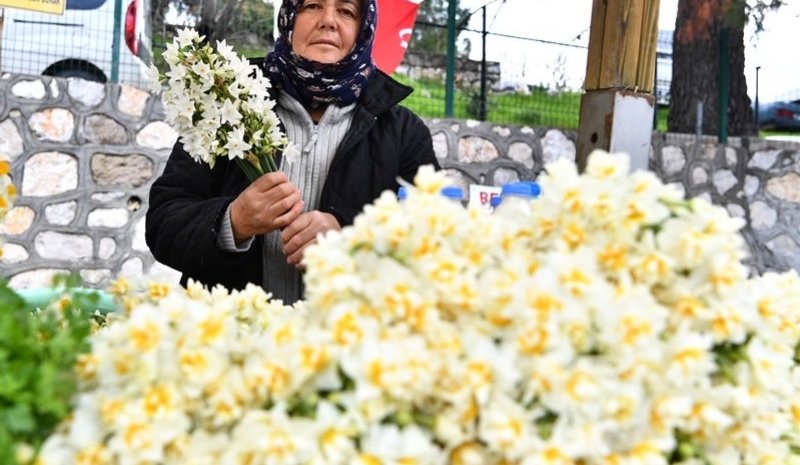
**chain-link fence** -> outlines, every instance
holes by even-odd
[[[423,117],[438,118],[449,116],[503,123],[573,129],[578,127],[583,80],[585,76],[589,30],[584,31],[570,42],[559,42],[466,29],[458,33],[452,99],[448,101],[446,25],[418,23],[404,59],[394,75],[397,79],[414,87],[415,92],[403,103]],[[151,13],[151,0],[67,0],[64,15],[55,15],[10,8],[0,9],[0,71],[17,74],[75,76],[105,82],[117,82],[145,88],[144,71],[151,61],[163,65],[161,54],[178,29],[193,25],[192,19],[168,19],[167,8]],[[779,128],[791,122],[800,129],[800,85],[795,92],[778,95],[773,90],[791,88],[786,82],[796,78],[792,65],[788,63],[785,70],[767,66],[746,70],[752,100],[760,90],[760,122]],[[261,58],[272,43],[272,4],[243,3],[223,37],[241,55]],[[653,126],[665,131],[672,70],[672,31],[659,31],[654,90],[658,108]],[[790,108],[772,107],[775,101],[796,105]],[[448,103],[452,103],[452,115],[447,115]]]
[[[152,57],[151,33],[149,23],[149,0],[67,0],[64,15],[48,14],[13,8],[0,9],[2,13],[0,44],[0,70],[9,73],[83,78],[103,82],[117,82],[140,87],[145,87],[144,72]]]
[[[150,0],[67,0],[65,15],[61,16],[7,8],[3,12],[2,37],[0,44],[0,66],[3,72],[81,77],[104,82],[116,82],[144,87],[144,70],[151,61],[162,66],[161,53],[180,27],[193,26],[191,14],[167,19],[166,9],[158,8],[151,19]],[[578,128],[581,90],[586,66],[588,31],[569,44],[466,29],[459,33],[452,96],[452,116],[456,118],[561,128]],[[394,74],[396,78],[414,87],[416,91],[403,103],[423,117],[445,117],[447,108],[447,80],[446,25],[418,23],[403,62]],[[265,23],[272,20],[271,10],[249,6],[237,14],[238,23],[228,28],[224,38],[240,53],[249,57],[262,56],[271,39]],[[659,103],[668,103],[671,41],[671,34],[659,46],[659,65],[657,71]]]
[[[571,43],[558,42],[465,29],[459,36],[460,55],[455,61],[453,107],[453,117],[485,120],[494,122],[576,129],[579,122],[580,100],[586,68],[588,31],[580,35]],[[425,117],[446,117],[446,80],[447,58],[445,52],[435,53],[420,50],[418,44],[412,41],[402,64],[394,74],[402,81],[414,87],[416,92],[403,103]],[[659,105],[668,105],[671,77],[671,53],[672,31],[662,31],[659,36],[655,90]],[[417,23],[416,27],[423,36],[428,29],[432,31],[446,29],[443,25]],[[661,108],[657,115],[664,120],[667,109]]]
[[[143,88],[147,86],[145,71],[152,62],[163,68],[162,53],[181,27],[197,27],[198,16],[196,11],[188,11],[186,4],[181,2],[142,0],[67,0],[63,15],[42,13],[14,8],[0,8],[0,71],[16,74],[78,77],[94,81],[120,83]],[[233,45],[237,52],[246,56],[263,56],[272,43],[273,8],[270,2],[233,2],[235,7],[224,24],[215,22],[215,39],[224,40]]]

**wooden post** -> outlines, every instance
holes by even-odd
[[[627,153],[631,158],[631,169],[647,169],[652,131],[652,123],[655,109],[654,86],[659,0],[594,0],[591,22],[586,76],[581,104],[577,154],[577,163],[580,170],[584,170],[589,153],[596,149],[619,153]]]

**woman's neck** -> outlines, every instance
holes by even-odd
[[[314,123],[318,123],[322,117],[327,107],[327,105],[323,106],[321,106],[313,108],[307,108],[307,110],[311,118]]]

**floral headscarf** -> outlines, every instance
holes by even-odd
[[[275,85],[292,96],[307,107],[317,107],[324,104],[348,105],[356,101],[375,68],[372,56],[372,50],[377,22],[377,9],[376,0],[363,0],[360,31],[352,51],[340,61],[336,63],[324,63],[304,58],[292,51],[291,45],[292,31],[296,14],[304,0],[283,0],[279,14],[278,22],[279,36],[272,51],[264,59],[264,72]]]

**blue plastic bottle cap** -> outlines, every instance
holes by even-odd
[[[530,188],[528,185],[518,182],[508,183],[502,186],[501,195],[504,196],[511,195],[515,195],[529,197],[530,195]]]
[[[403,200],[407,198],[408,192],[406,186],[402,186],[398,189],[397,194],[398,201],[399,200]]]
[[[537,197],[541,195],[541,187],[537,182],[533,181],[521,181],[521,183],[528,185],[530,188],[532,198],[533,197]]]
[[[452,199],[461,200],[463,199],[463,191],[460,187],[456,186],[447,186],[441,189],[441,193],[444,197]]]
[[[502,186],[501,195],[515,195],[533,198],[537,197],[541,194],[541,189],[538,183],[530,181],[523,181],[521,182],[508,183]]]

